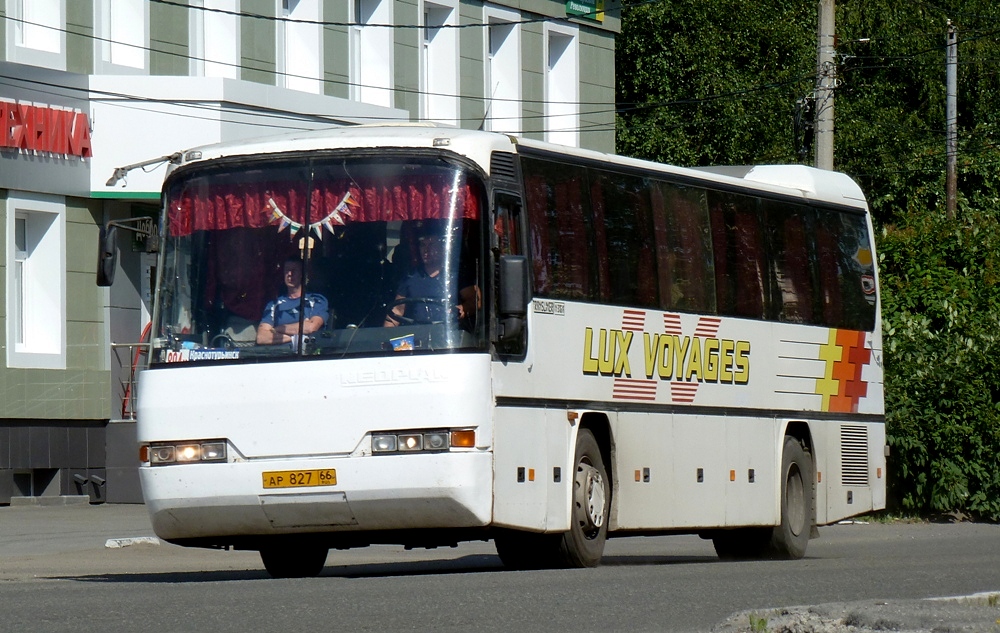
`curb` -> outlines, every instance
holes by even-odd
[[[144,544],[153,545],[159,545],[160,543],[159,538],[148,536],[144,536],[142,537],[114,538],[106,540],[105,548],[114,549],[118,549],[134,545]]]

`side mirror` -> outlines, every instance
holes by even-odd
[[[100,228],[99,247],[96,282],[98,286],[104,287],[108,287],[113,284],[116,270],[118,257],[117,238],[117,228],[113,226]]]
[[[498,333],[499,340],[503,342],[512,342],[520,340],[524,330],[527,311],[528,293],[528,265],[526,257],[517,255],[502,255],[499,261],[498,313],[500,329]]]

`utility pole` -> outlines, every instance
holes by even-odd
[[[835,0],[819,0],[818,7],[817,70],[815,108],[815,167],[832,171],[834,164],[834,90],[836,83],[836,67],[834,59],[835,49]]]
[[[946,143],[947,163],[946,186],[946,211],[948,219],[954,219],[957,205],[957,33],[953,24],[948,20],[946,56]]]

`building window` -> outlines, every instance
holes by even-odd
[[[545,139],[550,142],[579,147],[579,62],[578,35],[576,27],[546,23],[545,28],[545,97],[544,119]]]
[[[94,5],[96,32],[95,44],[98,51],[96,72],[108,72],[113,70],[107,66],[116,66],[118,71],[124,68],[144,70],[148,67],[148,51],[149,45],[147,5],[144,0],[96,0]]]
[[[517,134],[521,132],[520,28],[517,23],[521,18],[517,12],[490,6],[485,7],[485,20],[487,24],[486,53],[486,78],[485,95],[486,120],[489,130]]]
[[[449,3],[424,2],[422,14],[423,23],[421,49],[421,92],[423,96],[421,118],[457,126],[459,117],[458,102],[458,29],[440,27],[446,25],[457,25],[458,8],[453,1]]]
[[[321,4],[319,0],[278,0],[278,15],[287,20],[278,22],[276,32],[279,76],[278,85],[291,89],[317,94],[322,93],[321,38]]]
[[[28,194],[10,195],[7,200],[7,279],[6,313],[7,317],[7,366],[12,367],[35,368],[66,368],[66,290],[65,241],[65,201],[59,197]]]
[[[66,52],[66,19],[65,0],[6,0],[7,50],[7,57],[9,61],[61,70],[66,70]]]
[[[240,79],[240,49],[241,37],[238,14],[239,10],[239,0],[190,0],[190,27],[192,49],[191,74],[195,76],[217,77],[235,79]],[[201,11],[197,8],[211,9]]]
[[[374,25],[392,25],[392,0],[354,0],[352,7],[350,41],[351,71],[351,98],[366,103],[388,107],[392,107],[392,72],[393,29],[387,26],[381,28]]]

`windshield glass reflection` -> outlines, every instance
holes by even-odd
[[[333,160],[271,162],[180,174],[167,185],[167,217],[157,325],[152,362],[235,361],[252,359],[355,355],[484,348],[481,212],[485,201],[481,181],[465,169],[435,158]]]

